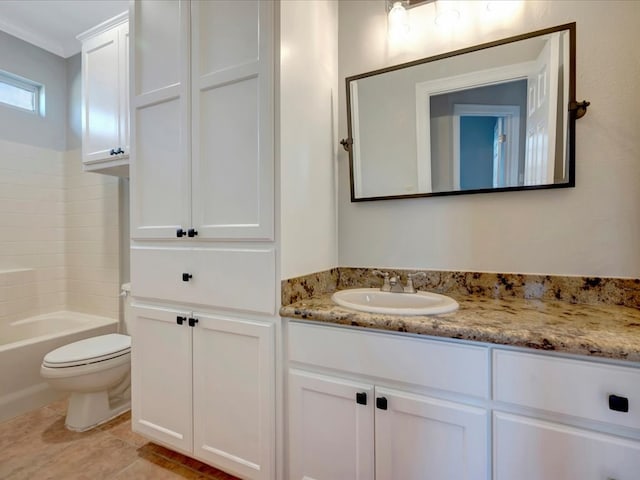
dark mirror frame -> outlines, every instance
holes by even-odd
[[[348,138],[341,140],[341,144],[349,153],[349,163],[351,202],[427,197],[512,191],[566,188],[575,187],[575,121],[586,113],[589,102],[576,102],[576,22],[557,26],[486,43],[393,66],[345,78],[346,91]],[[372,76],[457,56],[553,33],[561,31],[569,31],[569,96],[566,108],[568,113],[567,132],[567,145],[568,181],[561,183],[526,186],[488,188],[479,189],[397,195],[366,197],[355,198],[354,179],[353,150],[351,147],[353,143],[351,108],[351,93],[350,82]]]

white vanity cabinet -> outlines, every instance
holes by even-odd
[[[122,176],[128,176],[129,148],[129,52],[128,12],[125,12],[76,37],[82,42],[82,150],[83,170]]]
[[[131,176],[135,185],[131,197],[132,219],[132,238],[149,240],[180,237],[219,240],[272,240],[274,226],[273,96],[273,69],[274,3],[255,0],[242,1],[191,2],[187,1],[157,2],[143,0],[133,3],[131,18],[132,33],[135,38],[132,83],[133,162]]]
[[[274,451],[274,325],[257,320],[241,319],[176,309],[133,304],[134,328],[132,353],[133,411],[132,423],[134,430],[153,440],[223,469],[242,478],[267,479],[272,478]]]
[[[465,399],[477,404],[488,392],[488,350],[484,348],[328,327],[291,323],[289,327],[289,355],[293,366],[289,371],[289,479],[331,480],[341,478],[364,480],[424,479],[427,471],[432,478],[469,480],[488,479],[488,413],[486,409],[464,403]],[[457,397],[455,401],[437,398],[444,393]],[[459,380],[467,376],[473,379],[464,383]]]
[[[640,369],[606,363],[495,349],[493,353],[493,397],[498,404],[493,417],[494,480],[508,480],[514,478],[525,480],[545,480],[551,478],[558,480],[593,479],[634,480],[640,470]],[[607,433],[616,431],[620,426],[637,439],[628,439]],[[504,410],[518,410],[517,415]]]

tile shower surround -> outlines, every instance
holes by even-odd
[[[414,284],[417,289],[458,296],[473,295],[499,299],[519,298],[596,305],[600,304],[617,305],[640,308],[640,279],[565,276],[443,271],[425,271],[426,277],[415,279]],[[329,270],[282,281],[282,302],[283,306],[340,289],[353,288],[379,287],[382,283],[382,279],[372,273],[374,268],[339,267]],[[395,269],[379,269],[398,276],[406,283],[407,274],[417,270]]]

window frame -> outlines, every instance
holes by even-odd
[[[28,113],[40,116],[44,116],[44,86],[36,82],[2,70],[0,70],[0,83],[24,90],[32,94],[33,102],[33,109],[29,109],[16,105],[0,101],[1,106]]]

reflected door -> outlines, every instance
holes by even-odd
[[[527,129],[524,185],[535,185],[552,184],[554,180],[554,172],[556,133],[556,109],[558,93],[559,51],[559,36],[555,35],[549,38],[536,61],[534,69],[528,78]]]

